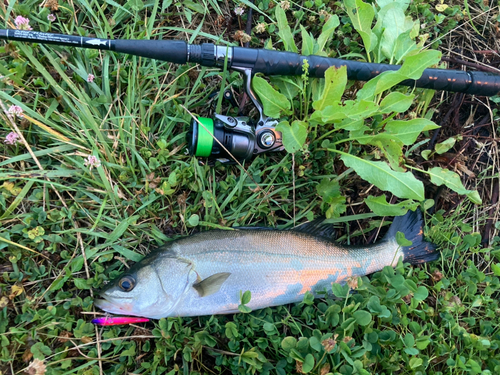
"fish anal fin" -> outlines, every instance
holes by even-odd
[[[223,273],[218,273],[210,276],[193,285],[193,287],[198,293],[202,297],[208,296],[217,292],[218,292],[223,284],[231,274],[227,272],[221,272]]]

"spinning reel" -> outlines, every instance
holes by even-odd
[[[281,133],[275,130],[278,120],[264,116],[262,105],[251,89],[251,70],[243,71],[246,77],[246,91],[259,113],[259,118],[256,122],[246,116],[225,116],[215,113],[212,118],[199,117],[191,121],[190,129],[186,137],[190,155],[215,159],[223,163],[231,163],[235,160],[248,160],[256,155],[266,152],[284,150]],[[224,98],[233,102],[235,102],[230,91],[224,92]]]

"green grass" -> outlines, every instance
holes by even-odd
[[[21,106],[26,116],[10,120],[0,107],[0,135],[2,139],[17,127],[26,141],[13,146],[0,142],[0,373],[20,374],[37,359],[45,363],[47,374],[67,375],[116,374],[260,373],[287,374],[300,371],[316,374],[500,374],[500,281],[500,238],[494,237],[488,245],[480,244],[494,184],[498,179],[498,161],[476,165],[477,183],[466,187],[478,190],[485,204],[476,206],[449,190],[434,202],[436,188],[423,173],[416,175],[425,182],[427,201],[418,204],[428,209],[435,203],[436,214],[426,214],[427,236],[441,248],[442,260],[418,267],[401,264],[360,280],[356,293],[349,294],[347,287],[333,286],[337,300],[329,296],[315,300],[308,295],[301,304],[271,308],[230,316],[164,319],[139,326],[97,328],[89,322],[99,311],[91,304],[96,290],[155,247],[171,239],[208,229],[241,226],[287,227],[325,215],[332,217],[339,239],[346,243],[366,243],[383,225],[381,218],[373,215],[363,199],[383,192],[347,168],[330,148],[339,143],[339,150],[361,156],[385,158],[374,147],[355,143],[329,125],[310,127],[306,145],[293,155],[285,152],[260,156],[240,166],[210,165],[186,155],[184,139],[192,113],[209,116],[209,94],[220,89],[220,71],[98,51],[13,43],[0,45],[0,101],[7,110],[12,104]],[[120,2],[61,2],[55,23],[47,21],[49,10],[30,0],[22,3],[0,4],[0,15],[11,22],[19,14],[30,18],[33,29],[116,38],[178,38],[198,42],[234,43],[232,36],[239,26],[232,9],[239,4],[210,1]],[[341,3],[309,2],[292,3],[286,15],[296,44],[301,47],[300,24],[317,39],[325,19],[320,11],[337,14],[341,22],[326,50],[333,56],[366,57],[363,44]],[[438,49],[446,34],[464,17],[458,4],[441,13],[423,2],[414,2],[405,13],[425,25],[420,34],[429,33],[428,44]],[[254,21],[265,23],[275,48],[284,49],[278,38],[274,7],[266,0],[256,1]],[[307,86],[293,98],[289,120],[308,118],[318,82]],[[410,167],[422,169],[440,165],[434,158],[429,163],[419,156],[433,132],[424,132],[415,144],[403,147]],[[431,100],[429,93],[417,90],[411,108],[395,118],[432,115],[428,108],[440,110],[441,99]],[[226,83],[241,93],[243,83],[238,74],[230,74]],[[98,157],[102,165],[90,170],[84,163],[89,154]],[[353,87],[347,88],[344,99],[354,99]],[[263,47],[255,34],[251,46]],[[86,81],[89,72],[96,76],[93,84]],[[492,234],[498,234],[498,223],[493,223]],[[372,100],[380,102],[386,96],[380,94]],[[395,89],[406,95],[410,89]],[[221,13],[226,20],[215,22]],[[496,146],[486,145],[493,154]]]

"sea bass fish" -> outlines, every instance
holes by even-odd
[[[387,266],[395,266],[400,258],[413,264],[421,263],[438,259],[439,255],[433,244],[423,240],[422,213],[418,210],[395,218],[384,238],[374,245],[351,247],[338,245],[328,238],[333,226],[320,225],[315,220],[290,230],[248,229],[226,230],[211,230],[170,242],[147,256],[101,290],[99,299],[95,300],[95,305],[106,312],[158,319],[163,317],[194,316],[237,313],[240,302],[240,292],[251,291],[251,301],[246,305],[252,309],[257,309],[302,301],[304,294],[309,291],[315,294],[322,291],[331,291],[331,283],[344,283],[347,278],[370,274]],[[401,248],[396,241],[396,234],[400,230],[413,245]]]

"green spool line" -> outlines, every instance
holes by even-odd
[[[214,124],[212,119],[208,118],[199,117],[198,119],[200,123],[198,123],[198,138],[196,150],[196,156],[203,157],[208,157],[211,155],[213,144],[213,140]]]

